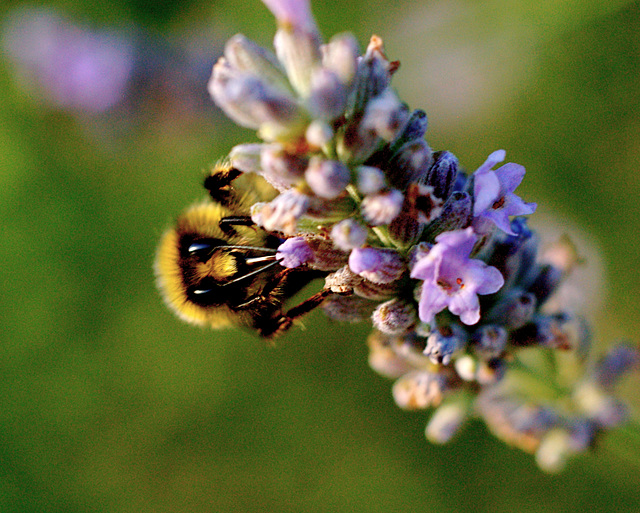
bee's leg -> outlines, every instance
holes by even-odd
[[[332,292],[328,289],[324,289],[308,298],[286,312],[284,316],[286,318],[291,322],[310,312],[321,304]]]
[[[280,335],[289,329],[292,325],[294,321],[310,312],[321,304],[332,292],[328,289],[324,289],[308,298],[286,312],[280,318],[273,320],[276,322],[261,331],[262,336],[269,337]]]
[[[228,237],[234,236],[238,235],[235,229],[235,226],[254,226],[255,223],[252,221],[250,216],[228,216],[221,219],[218,224],[223,233]]]

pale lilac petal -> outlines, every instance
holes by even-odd
[[[479,260],[470,260],[469,271],[475,285],[475,293],[481,295],[491,294],[497,292],[504,284],[504,278],[498,269],[492,266],[490,266]]]
[[[492,167],[501,162],[503,162],[506,156],[506,151],[501,149],[494,152],[489,155],[486,160],[474,173],[483,173],[490,170]]]
[[[474,215],[476,216],[489,209],[499,197],[501,189],[500,182],[495,172],[490,171],[480,173],[476,172],[474,176]]]
[[[497,209],[495,210],[489,210],[482,213],[482,217],[490,220],[494,222],[497,227],[506,233],[510,235],[515,235],[510,226],[510,222],[509,217],[507,213],[504,209]]]
[[[537,207],[537,203],[527,203],[523,201],[520,197],[514,194],[510,193],[505,196],[505,202],[502,208],[506,214],[510,216],[527,215],[531,214],[535,211]]]
[[[419,317],[421,321],[428,323],[432,321],[435,315],[447,307],[449,299],[447,295],[440,290],[437,286],[431,285],[426,282],[423,284],[423,288],[419,305]]]
[[[432,281],[435,279],[435,275],[437,267],[437,260],[431,255],[429,254],[419,259],[414,265],[411,271],[411,278],[420,279],[426,281]]]
[[[477,236],[471,227],[461,230],[457,230],[443,233],[437,236],[435,240],[438,244],[433,249],[437,250],[441,247],[455,252],[455,254],[465,257],[468,257],[472,250],[477,240]]]
[[[518,164],[512,163],[507,163],[496,170],[495,173],[500,182],[503,193],[508,192],[513,192],[520,184],[524,178],[526,171],[524,167]]]
[[[463,323],[469,325],[476,324],[480,318],[480,309],[478,297],[475,293],[470,291],[468,292],[461,292],[452,297],[449,303],[449,309],[454,315],[458,315]]]

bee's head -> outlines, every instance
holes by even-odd
[[[166,302],[182,319],[195,324],[208,324],[218,327],[232,323],[231,315],[243,305],[259,286],[254,284],[262,280],[278,265],[275,259],[275,249],[264,247],[264,240],[235,237],[232,242],[217,226],[227,212],[215,204],[203,204],[187,211],[174,228],[167,231],[162,239],[156,256],[155,269],[158,286]]]

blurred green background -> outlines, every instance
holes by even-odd
[[[164,307],[154,287],[151,265],[158,237],[184,207],[200,197],[203,171],[237,143],[254,140],[254,135],[229,123],[205,96],[206,77],[225,40],[238,31],[269,47],[275,22],[259,0],[187,1],[112,0],[108,3],[67,0],[48,3],[69,21],[97,30],[114,27],[145,42],[135,68],[140,76],[124,104],[100,113],[48,102],[46,89],[24,76],[6,48],[0,64],[0,188],[2,284],[0,290],[0,512],[275,512],[640,511],[640,451],[615,434],[604,439],[591,455],[572,461],[561,476],[541,474],[531,457],[494,439],[480,423],[472,423],[447,447],[428,445],[423,436],[426,415],[404,413],[393,404],[389,383],[367,367],[366,326],[330,325],[318,312],[308,318],[306,331],[294,330],[273,348],[240,331],[210,332],[179,323]],[[324,37],[351,30],[364,46],[373,32],[383,37],[389,57],[403,63],[394,81],[401,98],[430,115],[429,142],[434,149],[451,149],[468,169],[474,169],[495,149],[506,148],[509,160],[525,165],[529,173],[519,191],[525,200],[539,202],[540,210],[582,227],[589,242],[600,246],[606,266],[607,296],[602,296],[603,312],[593,318],[597,346],[603,350],[619,337],[636,337],[640,327],[640,172],[640,3],[617,0],[485,1],[323,1],[313,6]],[[639,410],[638,375],[629,378],[621,393]],[[4,28],[24,4],[5,2],[0,9]]]

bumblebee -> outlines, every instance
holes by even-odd
[[[252,222],[249,211],[252,204],[268,198],[255,186],[240,194],[233,183],[243,173],[226,163],[218,163],[203,183],[210,197],[207,201],[193,205],[179,217],[175,227],[164,233],[158,248],[155,263],[157,283],[166,303],[180,318],[189,323],[219,328],[237,325],[253,329],[260,335],[268,338],[281,334],[289,328],[295,320],[319,305],[330,292],[323,290],[285,312],[284,303],[321,273],[307,269],[292,269],[281,267],[276,259],[276,249],[284,241],[276,234],[267,232]]]

